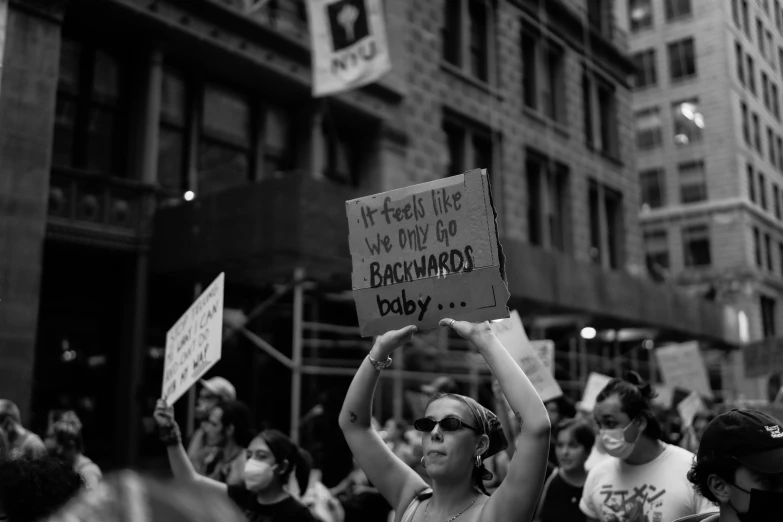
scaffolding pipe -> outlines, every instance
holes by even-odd
[[[302,267],[296,268],[294,274],[295,288],[294,286],[293,315],[292,370],[291,395],[291,416],[290,435],[293,442],[299,444],[299,427],[301,412],[302,363],[303,355],[303,310],[304,304],[303,287],[305,272]]]

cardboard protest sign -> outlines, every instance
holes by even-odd
[[[555,345],[553,340],[535,340],[534,341],[530,341],[539,358],[546,369],[553,375],[555,374],[555,364],[554,360],[555,356]]]
[[[698,392],[693,391],[683,400],[677,405],[677,410],[683,422],[683,426],[686,427],[691,426],[694,416],[701,411],[705,411],[705,406]]]
[[[661,385],[653,385],[652,388],[657,393],[656,397],[652,399],[652,402],[668,410],[672,405],[673,398],[674,394],[674,390],[665,386]]]
[[[542,362],[526,334],[518,312],[514,309],[508,319],[491,323],[491,327],[493,331],[503,345],[520,365],[540,396],[541,400],[545,402],[554,399],[563,395],[562,390],[550,371]]]
[[[383,12],[380,0],[307,0],[312,53],[313,85],[313,96],[318,97],[338,93],[363,86],[376,81],[392,69]]]
[[[592,411],[595,406],[597,397],[606,385],[611,379],[610,377],[605,375],[594,372],[591,372],[588,377],[581,402],[581,407],[586,411]]]
[[[488,177],[486,170],[474,170],[464,174],[346,202],[349,230],[349,242],[353,265],[353,288],[360,328],[362,336],[377,335],[412,324],[423,330],[437,327],[441,318],[471,321],[481,321],[509,317],[506,303],[510,296],[505,278],[504,257],[498,241],[497,230]]]
[[[655,354],[665,384],[672,389],[679,387],[685,390],[696,391],[706,397],[712,398],[713,394],[698,343],[694,341],[686,343],[667,346],[656,349]]]
[[[167,333],[166,342],[162,396],[169,405],[173,404],[221,358],[224,296],[224,276],[222,272],[199,297]]]

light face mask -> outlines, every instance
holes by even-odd
[[[750,495],[750,499],[748,511],[744,513],[739,512],[729,500],[729,504],[741,522],[762,522],[769,521],[772,513],[778,512],[783,504],[783,492],[752,489],[749,491],[732,484],[733,487],[741,491]]]
[[[246,462],[244,470],[244,480],[246,488],[251,491],[260,491],[268,487],[274,478],[274,468],[265,462],[251,459]]]
[[[641,431],[634,442],[627,442],[624,436],[625,432],[635,421],[631,421],[629,425],[624,428],[608,429],[601,429],[600,434],[601,442],[605,449],[607,454],[611,456],[622,460],[628,457],[633,451],[641,433]]]

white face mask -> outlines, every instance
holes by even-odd
[[[629,425],[624,428],[608,429],[600,429],[601,442],[605,449],[607,454],[621,460],[627,458],[632,453],[641,434],[641,430],[637,435],[635,442],[627,442],[624,436],[625,432],[634,422],[633,420]]]
[[[274,478],[274,468],[265,462],[251,459],[246,462],[244,470],[244,480],[246,488],[251,491],[260,491],[268,487]]]

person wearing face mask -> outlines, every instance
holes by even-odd
[[[286,487],[292,474],[296,477],[301,492],[306,492],[310,476],[310,468],[300,448],[281,432],[269,429],[263,431],[250,440],[246,452],[246,461],[243,472],[243,485],[229,485],[198,474],[193,467],[182,445],[180,430],[174,418],[173,408],[160,398],[153,415],[160,431],[161,440],[167,445],[167,452],[172,471],[176,479],[195,483],[229,496],[244,514],[249,522],[318,522],[309,509],[293,497]]]
[[[579,505],[587,475],[585,464],[595,440],[595,435],[590,425],[575,419],[565,419],[553,429],[555,444],[555,452],[558,465],[546,481],[539,504],[539,510],[535,519],[538,522],[584,522],[587,517],[579,510]]]
[[[613,457],[598,464],[588,473],[579,507],[590,521],[611,522],[636,522],[657,521],[666,522],[689,515],[710,512],[712,508],[707,500],[691,488],[686,476],[693,459],[693,454],[679,447],[663,443],[661,426],[653,413],[651,402],[655,394],[636,372],[628,372],[625,378],[613,378],[598,395],[593,413],[599,429],[599,438],[607,454]]]
[[[50,455],[61,459],[70,464],[82,478],[87,489],[94,490],[102,480],[102,474],[100,468],[91,460],[83,454],[84,448],[81,423],[75,413],[69,412],[50,427],[45,440],[46,447]]]
[[[756,522],[781,520],[783,507],[783,422],[760,411],[735,409],[718,416],[709,423],[703,432],[697,456],[687,476],[696,491],[719,507],[719,512],[707,517],[685,517],[675,522]]]

